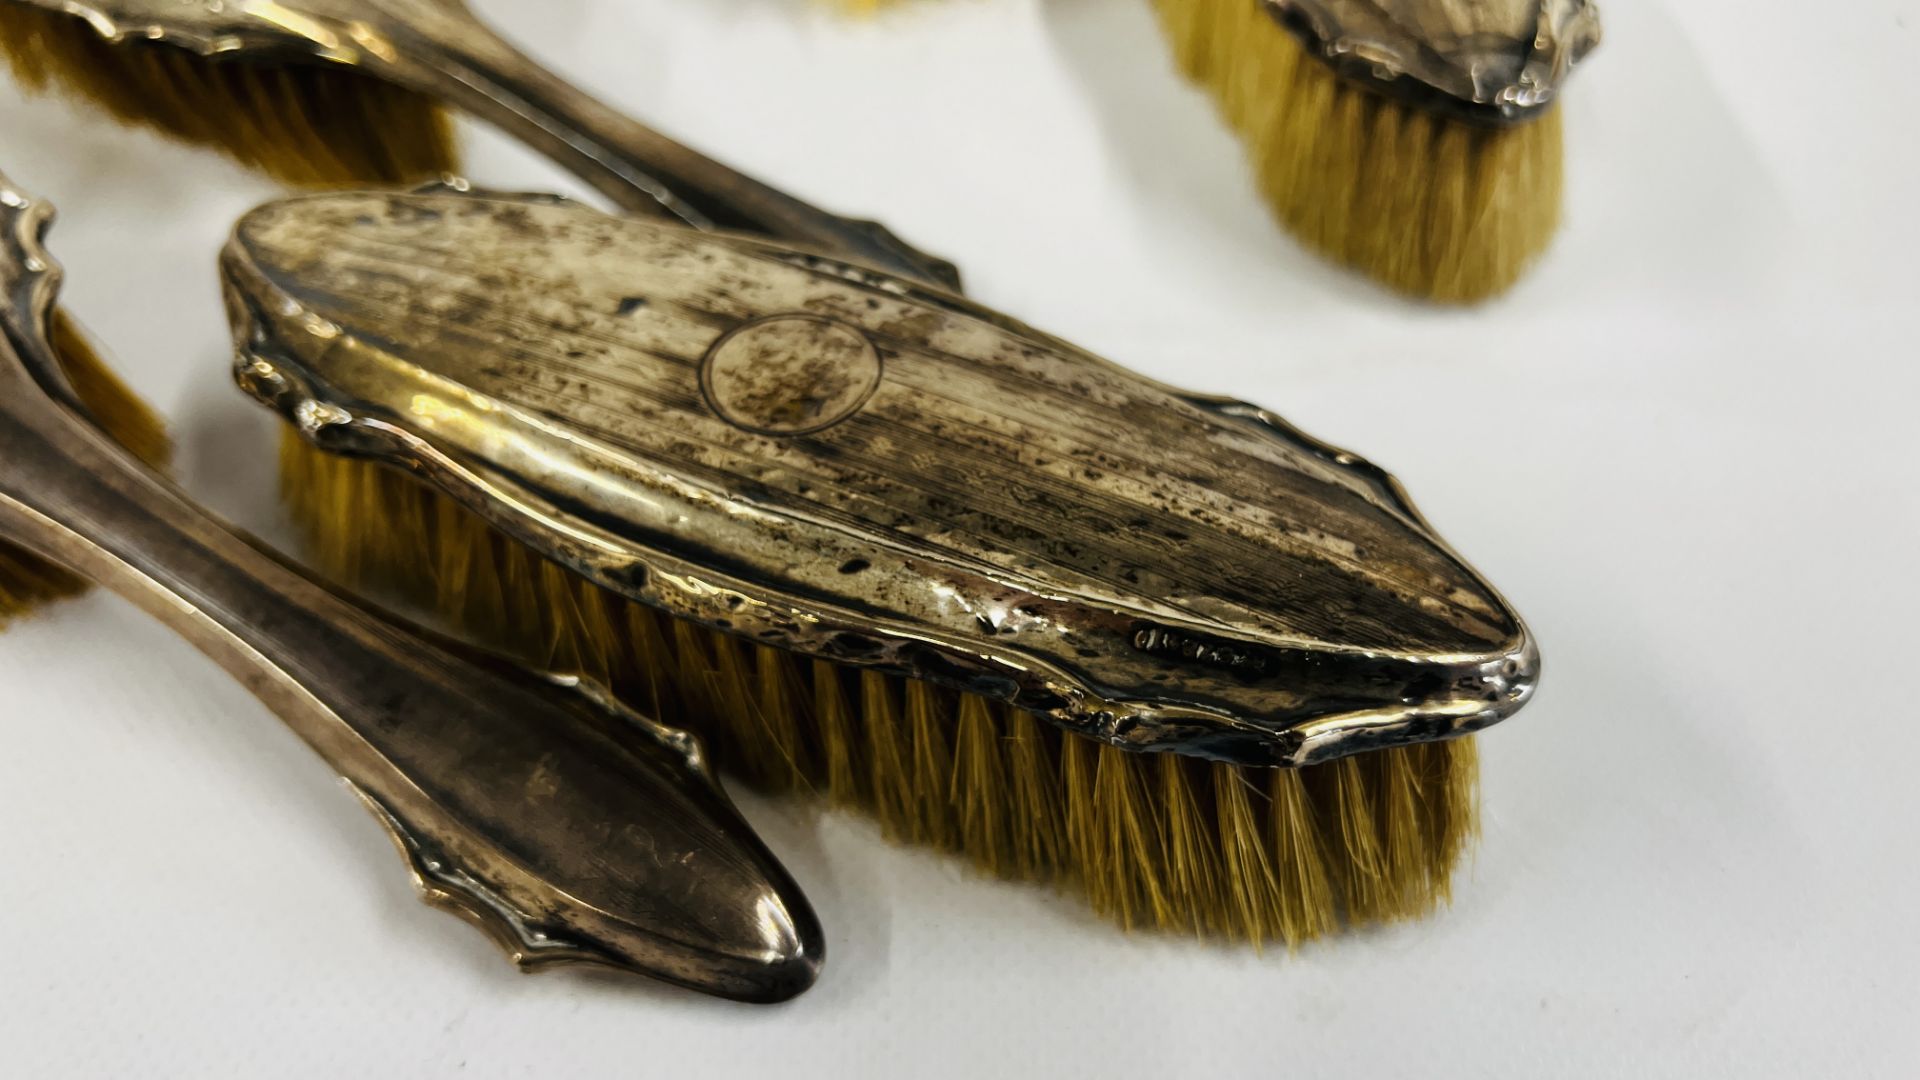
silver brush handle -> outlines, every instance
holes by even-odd
[[[820,931],[800,892],[713,783],[691,738],[606,707],[580,690],[422,637],[337,595],[217,522],[91,429],[22,413],[19,393],[9,392],[0,419],[0,536],[108,587],[162,619],[239,679],[343,776],[393,834],[428,902],[452,909],[487,930],[523,968],[587,961],[643,973],[721,996],[752,1001],[784,1000],[811,984],[821,957]]]
[[[18,393],[0,405],[0,536],[112,589],[167,623],[238,678],[341,774],[392,832],[428,902],[452,909],[488,931],[523,968],[587,961],[643,973],[717,995],[749,1001],[783,1001],[811,984],[821,958],[820,932],[801,893],[713,783],[691,739],[606,706],[574,688],[435,642],[351,603],[221,525],[91,430],[20,416]]]
[[[629,212],[669,215],[693,226],[751,232],[799,244],[958,293],[961,287],[959,271],[951,262],[917,250],[877,222],[842,217],[813,206],[702,155],[608,107],[522,53],[468,13],[441,5],[426,5],[386,29],[405,44],[384,62],[396,78],[500,127],[570,171]]]
[[[0,280],[0,537],[110,588],[166,622],[239,679],[341,774],[392,832],[427,899],[479,924],[525,969],[579,961],[634,971],[728,998],[761,1002],[787,999],[811,985],[822,958],[821,931],[803,895],[716,786],[692,737],[630,713],[563,681],[543,678],[452,643],[436,642],[344,598],[215,520],[83,418],[46,337],[55,273],[37,242],[47,212],[0,182]]]

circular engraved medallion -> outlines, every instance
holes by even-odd
[[[796,435],[817,432],[856,414],[878,385],[882,371],[881,359],[869,339],[855,327],[826,318],[798,314],[767,317],[738,327],[714,343],[701,364],[701,387],[708,402],[725,420],[744,429],[768,435]]]

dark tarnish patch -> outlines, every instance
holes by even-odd
[[[510,233],[529,239],[539,239],[546,236],[547,232],[537,225],[526,207],[512,204],[499,204],[492,216],[492,221]]]

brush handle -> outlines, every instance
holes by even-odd
[[[753,232],[809,247],[955,292],[961,291],[960,273],[951,262],[919,251],[876,222],[837,216],[738,172],[664,136],[604,104],[531,59],[467,12],[432,7],[389,29],[402,46],[387,62],[396,78],[485,119],[551,158],[630,212],[668,215],[695,227]]]
[[[488,931],[524,969],[581,961],[640,972],[714,994],[747,1001],[782,1001],[810,985],[822,956],[820,930],[803,896],[715,785],[692,738],[463,647],[429,640],[344,598],[219,523],[82,419],[44,383],[47,364],[23,365],[19,336],[0,340],[0,537],[115,590],[173,627],[239,679],[338,771],[393,833],[427,901],[451,909]]]

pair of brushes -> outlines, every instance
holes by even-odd
[[[1445,302],[1477,302],[1508,289],[1547,247],[1560,219],[1563,163],[1562,120],[1555,103],[1570,69],[1600,41],[1599,14],[1588,0],[1153,0],[1180,64],[1191,78],[1207,87],[1245,142],[1260,187],[1283,224],[1308,247],[1404,293]]]
[[[905,276],[957,290],[960,278],[952,264],[916,250],[876,223],[835,216],[719,164],[614,111],[535,63],[476,19],[459,0],[291,0],[202,3],[173,0],[0,0],[0,41],[18,77],[30,90],[65,85],[124,121],[147,124],[173,136],[219,147],[241,162],[300,185],[346,186],[376,182],[416,182],[450,171],[455,160],[442,103],[480,118],[544,154],[630,212],[668,216],[693,226],[759,232],[857,260]]]
[[[812,794],[874,815],[892,838],[963,853],[990,874],[1062,884],[1123,925],[1292,945],[1341,926],[1415,916],[1442,902],[1476,819],[1474,732],[1509,716],[1530,697],[1539,661],[1530,635],[1496,592],[1440,541],[1390,476],[1252,406],[1166,388],[963,300],[756,241],[613,217],[550,197],[434,190],[313,196],[272,203],[243,218],[221,258],[242,386],[288,419],[283,489],[321,564],[344,579],[425,599],[467,632],[545,666],[579,672],[702,732],[725,769],[768,789]]]
[[[0,592],[10,614],[74,589],[82,577],[108,586],[162,620],[235,675],[339,773],[392,834],[425,900],[475,922],[526,970],[573,962],[607,966],[746,1001],[783,1001],[811,985],[823,957],[819,925],[799,890],[721,793],[694,738],[558,680],[428,637],[343,598],[211,518],[140,460],[164,459],[165,437],[157,419],[109,371],[56,306],[60,272],[42,245],[52,210],[0,176]]]

